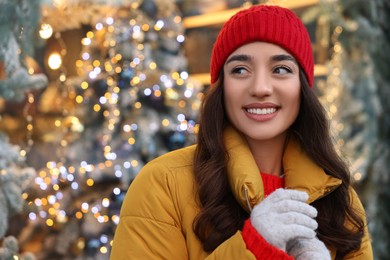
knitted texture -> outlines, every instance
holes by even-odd
[[[283,188],[284,186],[284,178],[265,173],[261,173],[264,189],[264,195],[267,196],[271,194],[274,191],[279,188]]]
[[[217,38],[213,48],[210,67],[211,83],[215,83],[226,60],[231,53],[241,46],[251,42],[260,41],[272,43],[281,47],[293,55],[300,65],[305,73],[310,86],[312,86],[314,78],[314,61],[310,38],[307,30],[300,19],[291,10],[277,6],[261,5],[257,5],[238,12],[227,21],[222,28]]]
[[[307,193],[301,191],[285,189],[277,189],[262,201],[254,207],[250,215],[250,220],[252,225],[265,240],[272,245],[284,251],[285,251],[287,242],[296,238],[314,238],[318,224],[314,219],[317,214],[317,210],[313,207],[307,204],[306,202],[309,197]]]
[[[287,248],[287,252],[297,260],[315,259],[318,260],[331,260],[331,256],[329,251],[323,242],[316,237],[312,239],[298,239],[294,240],[290,243],[288,243]]]
[[[255,255],[256,259],[269,260],[293,260],[295,259],[283,251],[271,245],[266,241],[264,239],[253,227],[249,219],[245,223],[243,228],[242,235],[248,249]]]

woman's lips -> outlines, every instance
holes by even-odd
[[[243,108],[245,113],[247,117],[256,121],[262,122],[270,120],[276,116],[280,108],[276,105],[271,103],[265,103],[263,104],[252,104],[248,105]]]

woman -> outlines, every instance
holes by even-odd
[[[356,194],[351,187],[348,170],[333,148],[324,111],[311,89],[314,75],[313,56],[309,36],[303,24],[295,14],[287,9],[274,6],[255,6],[237,13],[223,27],[214,46],[211,61],[211,86],[204,100],[197,145],[174,151],[152,161],[143,168],[129,189],[122,207],[120,221],[114,238],[111,259],[329,259],[372,259],[372,251],[363,208]]]

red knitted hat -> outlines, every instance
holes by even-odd
[[[310,38],[306,28],[297,15],[290,10],[279,6],[257,5],[238,12],[227,21],[222,28],[217,38],[213,48],[210,67],[211,83],[215,83],[224,64],[229,55],[241,46],[251,42],[262,41],[272,43],[281,47],[293,55],[300,65],[305,73],[310,86],[313,86],[314,70],[314,61]]]

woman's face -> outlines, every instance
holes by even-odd
[[[299,65],[293,56],[279,46],[264,42],[254,42],[242,46],[236,50],[228,57],[223,69],[224,71],[224,97],[225,107],[229,120],[233,126],[246,135],[247,139],[257,141],[267,141],[273,139],[284,138],[287,130],[295,120],[298,114],[300,105],[300,92]]]

